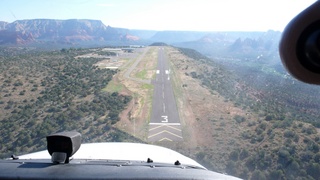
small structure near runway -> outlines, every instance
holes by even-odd
[[[128,53],[132,53],[134,50],[134,48],[122,48],[123,51]]]

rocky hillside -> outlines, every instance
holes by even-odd
[[[128,34],[129,30],[120,28],[114,28],[109,26],[105,26],[100,20],[74,19],[66,20],[40,19],[34,19],[32,20],[18,20],[11,23],[0,22],[0,44],[23,44],[37,42],[46,42],[46,41],[62,43],[72,43],[84,41],[98,41],[102,42],[107,41],[132,41],[139,40],[139,38],[135,36]]]
[[[0,21],[0,30],[6,29],[5,28],[8,23],[3,21]]]
[[[41,44],[46,43],[47,45],[51,44],[76,45],[82,46],[88,44],[126,45],[137,44],[148,45],[154,42],[162,42],[180,47],[190,48],[195,49],[208,56],[218,56],[228,54],[231,56],[236,56],[240,54],[256,52],[261,54],[261,51],[277,50],[278,44],[272,43],[278,41],[282,32],[271,31],[265,32],[214,32],[180,31],[164,31],[142,30],[136,30],[121,28],[116,28],[104,25],[100,20],[78,19],[61,20],[47,19],[31,19],[29,20],[18,20],[11,23],[0,21],[0,45],[20,45],[36,43]]]
[[[278,51],[278,43],[281,36],[281,32],[270,30],[266,32],[214,32],[208,33],[201,38],[194,41],[175,43],[174,46],[189,48],[194,49],[207,56],[216,58],[219,57],[225,57],[239,58],[239,56],[244,57],[250,56],[255,57],[262,54],[266,55],[271,53],[272,54]]]

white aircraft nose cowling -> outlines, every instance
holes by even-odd
[[[106,143],[96,143],[82,144],[77,152],[73,155],[73,159],[99,159],[120,160],[141,161],[145,161],[149,158],[153,160],[153,162],[159,163],[163,163],[174,164],[178,160],[182,164],[186,165],[190,165],[199,167],[204,168],[204,167],[192,159],[185,156],[177,152],[170,149],[158,146],[146,144],[133,143],[117,142],[108,142]],[[51,158],[47,150],[19,156],[19,159],[51,159]]]

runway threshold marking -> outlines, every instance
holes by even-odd
[[[172,141],[171,139],[167,138],[163,138],[158,141],[165,141],[163,140]]]
[[[147,138],[150,138],[156,136],[163,133],[168,133],[172,135],[182,139],[182,137],[173,133],[166,130],[162,131],[158,133],[152,135]]]
[[[180,131],[181,133],[181,129],[176,128],[169,126],[165,126],[168,127],[177,131]]]
[[[176,130],[176,131],[180,131],[181,133],[181,129],[175,128],[169,125],[159,125],[159,126],[149,129],[149,132],[157,129],[162,127],[166,127]]]
[[[162,125],[149,129],[149,132],[155,130],[164,126],[166,125]]]
[[[181,125],[180,123],[149,123],[149,125],[167,125],[172,126],[170,125],[174,126]]]

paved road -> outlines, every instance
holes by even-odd
[[[164,49],[160,46],[158,56],[158,65],[156,73],[156,78],[152,82],[154,85],[154,89],[152,109],[151,117],[149,127],[148,141],[154,142],[157,141],[182,141],[183,139],[182,137],[181,126],[176,103],[171,82],[169,66],[166,58],[164,54]]]

